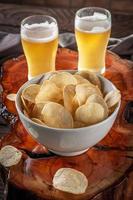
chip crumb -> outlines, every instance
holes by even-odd
[[[11,101],[15,101],[16,97],[16,94],[15,93],[11,93],[7,95],[6,98]]]

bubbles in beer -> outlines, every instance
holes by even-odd
[[[54,40],[56,37],[57,39],[58,31],[57,24],[54,22],[50,23],[47,21],[43,23],[26,24],[23,25],[21,31],[21,35],[22,39],[23,39],[33,42],[48,42]]]
[[[77,17],[75,26],[77,30],[85,32],[95,33],[99,33],[107,31],[109,28],[110,30],[111,24],[109,20],[108,20],[106,15],[101,13],[95,12],[94,13],[92,16],[89,16]]]
[[[106,30],[104,27],[96,26],[92,28],[90,32],[95,33],[105,32]]]

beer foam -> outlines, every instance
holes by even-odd
[[[81,19],[85,19],[91,21],[105,20],[107,19],[107,16],[104,14],[96,12],[93,12],[95,13],[91,16],[87,16],[81,17]]]
[[[36,23],[29,25],[30,24],[25,24],[24,27],[32,30],[35,29],[35,30],[39,28],[47,28],[45,29],[50,28],[56,27],[56,24],[54,22],[50,23],[47,21],[43,23]]]
[[[76,29],[78,29],[80,31],[95,33],[99,33],[107,31],[109,28],[110,30],[111,24],[109,20],[108,20],[106,15],[101,13],[95,12],[94,13],[92,16],[88,16],[78,17],[76,20],[75,25]]]
[[[58,34],[58,30],[57,26],[55,22],[50,23],[47,21],[43,23],[26,24],[25,23],[21,29],[21,35],[22,39],[23,39],[33,42],[48,42],[54,40],[56,37],[57,39]]]
[[[102,13],[94,12],[94,13],[93,17],[98,20],[106,20],[107,18],[107,16],[106,15]]]

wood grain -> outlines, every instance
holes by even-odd
[[[74,32],[74,19],[77,8],[51,8],[40,6],[19,5],[9,4],[4,4],[0,3],[0,30],[3,31],[9,32],[16,33],[20,32],[20,24],[22,20],[23,19],[28,16],[35,14],[45,14],[50,15],[56,18],[58,22],[60,32]],[[132,34],[133,26],[133,13],[131,12],[126,12],[112,11],[112,37],[123,37]]]
[[[86,153],[79,156],[71,157],[61,157],[51,154],[47,154],[47,150],[41,145],[36,142],[26,131],[19,120],[13,125],[11,130],[8,135],[3,138],[1,142],[1,147],[9,144],[13,145],[20,149],[23,153],[23,158],[19,164],[11,168],[11,174],[10,181],[21,189],[25,189],[31,191],[43,199],[50,200],[88,200],[93,198],[93,200],[132,200],[133,192],[133,184],[132,180],[133,174],[133,124],[126,122],[124,117],[125,107],[128,101],[133,100],[133,64],[125,60],[121,60],[117,55],[107,51],[106,62],[107,69],[106,70],[105,76],[110,80],[121,90],[122,96],[122,102],[120,111],[116,121],[113,127],[107,136],[99,143],[92,148]],[[4,90],[3,93],[3,101],[9,111],[17,115],[14,103],[6,99],[6,95],[9,93],[16,93],[19,88],[27,79],[27,65],[24,56],[21,56],[16,59],[12,59],[4,63],[3,68],[4,73],[1,82]],[[81,195],[74,195],[54,189],[52,185],[52,179],[55,172],[62,167],[71,167],[81,171],[85,174],[88,179],[89,184],[85,193]],[[77,53],[66,49],[58,49],[56,64],[57,69],[76,69],[77,65]]]

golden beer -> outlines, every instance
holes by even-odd
[[[22,43],[25,54],[27,60],[28,66],[28,70],[29,76],[33,77],[45,72],[51,71],[55,70],[55,61],[57,49],[58,43],[58,39],[56,38],[51,41],[47,42],[32,42],[25,39],[22,39]]]
[[[108,42],[110,35],[111,30],[111,26],[110,22],[106,16],[105,14],[100,13],[96,12],[92,12],[94,13],[90,16],[85,16],[77,17],[75,20],[75,33],[78,49],[79,56],[78,61],[78,69],[81,70],[88,70],[93,72],[102,73],[105,71],[105,55]],[[83,10],[84,11],[88,10],[92,8],[88,8],[84,9]],[[95,10],[93,7],[93,11],[95,11],[96,7]],[[81,8],[81,13],[82,11],[82,9]],[[87,14],[87,12],[84,13]],[[100,11],[101,13],[101,8]]]
[[[55,19],[49,16],[39,15],[35,16],[32,16],[27,18],[22,22],[21,29],[21,39],[24,52],[27,61],[28,67],[28,79],[30,79],[36,76],[46,72],[55,70],[55,63],[56,55],[58,44],[58,29],[57,24]]]
[[[92,33],[88,33],[77,30],[75,30],[76,38],[78,45],[79,56],[78,67],[80,71],[80,69],[85,70],[89,70],[95,72],[101,72],[101,70],[105,65],[105,57],[106,49],[108,41],[110,34],[110,30],[104,31],[106,32]]]

